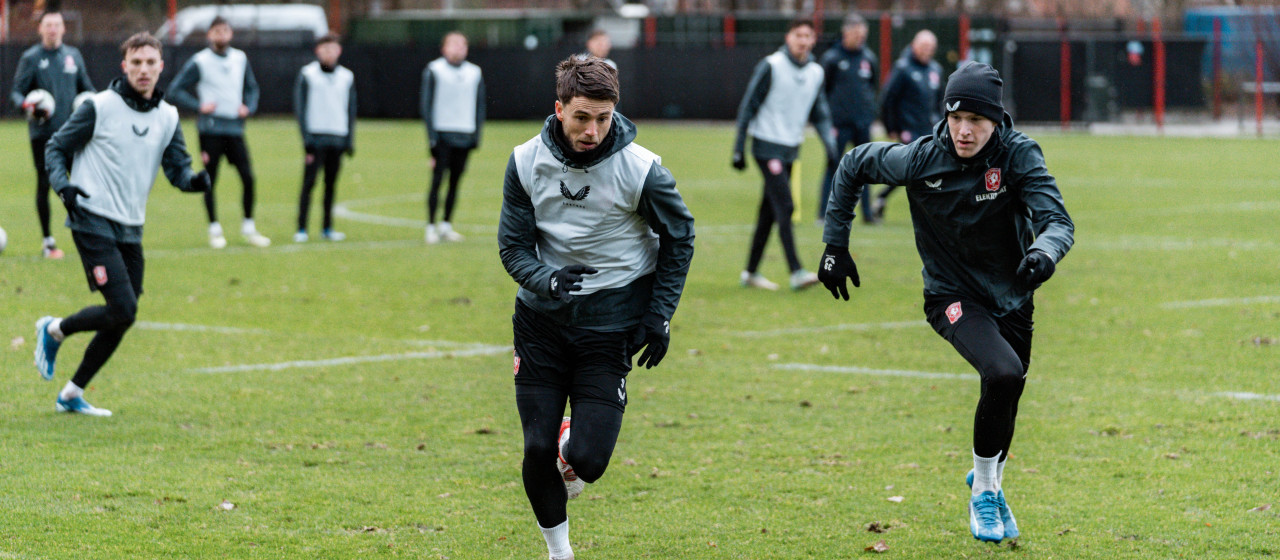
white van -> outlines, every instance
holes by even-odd
[[[240,4],[236,5],[211,5],[187,7],[177,12],[174,20],[165,22],[155,34],[163,43],[174,45],[203,45],[209,25],[217,15],[227,20],[235,33],[234,44],[243,45],[276,46],[310,46],[316,39],[330,32],[324,10],[319,6],[298,4],[266,5]]]

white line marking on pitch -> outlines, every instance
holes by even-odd
[[[1270,395],[1247,392],[1220,392],[1216,393],[1212,393],[1211,396],[1223,397],[1238,400],[1259,400],[1280,402],[1280,395]]]
[[[207,332],[222,334],[270,334],[270,331],[260,329],[200,325],[190,324],[141,321],[133,325],[137,328],[147,330],[170,331]]]
[[[923,320],[908,321],[873,323],[859,323],[830,325],[817,327],[800,327],[755,331],[743,331],[732,333],[736,336],[756,338],[797,334],[806,334],[835,331],[847,331],[864,332],[874,330],[890,330],[928,326],[928,323]]]
[[[814,364],[785,363],[772,365],[774,369],[801,371],[811,371],[831,373],[851,373],[882,376],[934,379],[978,380],[981,378],[976,374],[947,373],[889,369],[877,369],[854,366],[826,366]]]
[[[1258,296],[1256,297],[1234,298],[1225,298],[1198,300],[1170,302],[1161,304],[1161,308],[1168,309],[1181,309],[1215,307],[1276,303],[1280,303],[1280,296]]]
[[[367,356],[355,356],[316,360],[304,360],[285,362],[197,368],[185,370],[192,373],[227,373],[257,371],[278,371],[288,369],[311,368],[381,362],[446,358],[454,358],[495,355],[513,351],[511,346],[491,346],[485,345],[470,349],[450,351],[415,352]]]

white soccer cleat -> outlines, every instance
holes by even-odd
[[[325,240],[333,242],[337,242],[342,241],[346,239],[346,235],[342,232],[335,231],[330,229],[327,229],[322,232],[322,236]]]
[[[224,249],[227,245],[227,241],[223,233],[222,227],[216,222],[209,226],[209,243],[212,249]]]
[[[585,487],[585,482],[578,477],[570,465],[565,462],[562,453],[563,447],[570,435],[570,417],[563,417],[560,429],[558,442],[557,467],[561,474],[563,479],[568,500],[574,499],[580,495]]]
[[[800,269],[791,274],[790,281],[790,286],[792,290],[797,291],[805,289],[818,284],[819,280],[816,274],[802,269]]]
[[[740,284],[745,287],[763,289],[771,291],[776,291],[779,287],[777,284],[772,282],[758,273],[751,273],[743,271],[740,277]]]
[[[439,230],[442,240],[446,242],[460,242],[466,238],[455,231],[449,222],[441,222],[439,225]]]
[[[441,240],[440,234],[438,232],[436,226],[434,224],[426,226],[424,238],[427,244],[438,244]]]
[[[308,241],[309,237],[308,233],[304,230],[300,230],[294,234],[293,239],[294,243],[304,243]]]
[[[111,417],[113,413],[109,410],[96,407],[84,400],[82,396],[64,400],[60,395],[55,402],[55,411],[66,413],[100,417]]]

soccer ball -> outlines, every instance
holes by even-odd
[[[91,98],[95,94],[92,92],[86,91],[82,92],[75,97],[73,101],[72,111],[73,113],[87,100]]]
[[[4,229],[0,226],[0,253],[1,255],[7,246],[7,234]]]
[[[40,89],[36,89],[27,94],[22,105],[24,111],[29,120],[44,121],[53,115],[55,110],[55,100],[51,93],[46,90]]]

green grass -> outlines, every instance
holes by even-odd
[[[1023,533],[1017,547],[978,544],[968,535],[964,500],[977,381],[781,369],[781,363],[969,374],[973,370],[922,321],[919,266],[903,197],[892,199],[884,228],[855,227],[852,245],[864,281],[851,302],[835,302],[820,288],[804,293],[746,291],[737,286],[760,193],[759,174],[729,169],[730,127],[641,122],[639,143],[664,156],[698,222],[697,252],[672,333],[672,351],[658,369],[633,371],[631,403],[610,471],[569,507],[579,559],[851,559],[882,538],[897,558],[1249,558],[1280,554],[1280,402],[1214,396],[1227,390],[1275,395],[1280,332],[1280,274],[1273,141],[1113,138],[1044,134],[1039,138],[1078,228],[1076,247],[1037,296],[1035,356],[1005,486]],[[139,320],[87,396],[117,414],[106,420],[53,414],[53,396],[72,372],[89,337],[76,335],[64,346],[55,383],[41,382],[31,365],[33,320],[44,314],[65,315],[101,299],[88,291],[66,229],[56,228],[68,259],[43,263],[31,200],[33,173],[21,123],[0,123],[0,221],[10,238],[0,264],[0,369],[7,383],[0,397],[0,558],[546,558],[520,483],[521,436],[514,404],[509,353],[433,358],[424,353],[510,345],[514,285],[501,268],[494,240],[503,173],[510,148],[537,133],[537,123],[491,123],[465,179],[456,222],[466,242],[426,247],[417,225],[427,180],[423,130],[414,122],[361,122],[357,157],[345,164],[338,199],[391,225],[339,219],[346,243],[291,244],[302,161],[297,132],[290,120],[259,120],[248,135],[259,180],[258,227],[276,243],[261,251],[238,242],[238,179],[223,173],[220,210],[233,247],[208,250],[201,201],[158,181],[148,209],[146,289]],[[810,219],[821,162],[813,138],[804,153],[805,212],[797,231],[803,259],[812,268],[821,250],[820,231]],[[235,366],[362,356],[400,358],[247,370]],[[762,273],[784,281],[785,264],[773,243]],[[1201,307],[1162,307],[1171,302],[1260,297]],[[839,330],[829,326],[905,322],[917,326]],[[239,330],[172,330],[174,323]],[[872,521],[893,527],[882,535],[863,529]]]

